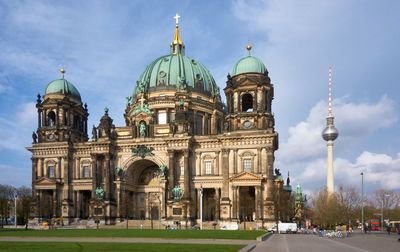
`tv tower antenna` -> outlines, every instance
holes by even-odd
[[[326,127],[322,133],[322,136],[325,141],[327,141],[328,152],[327,163],[328,161],[327,174],[327,189],[328,193],[333,193],[334,191],[334,180],[333,157],[333,141],[337,138],[339,134],[338,130],[334,127],[334,118],[332,115],[332,85],[331,87],[332,81],[331,83],[332,69],[330,65],[329,70],[329,107]]]

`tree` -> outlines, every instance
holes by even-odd
[[[0,209],[1,225],[6,224],[8,220],[11,206],[10,201],[13,197],[15,189],[11,186],[7,185],[0,185]]]
[[[16,189],[18,197],[20,200],[19,199],[17,208],[18,222],[20,223],[27,223],[29,218],[30,212],[30,208],[32,200],[32,192],[31,188],[30,188],[23,186],[21,187]]]
[[[351,186],[347,186],[339,185],[338,190],[336,193],[336,197],[338,202],[338,209],[341,213],[338,213],[338,219],[339,223],[344,224],[351,224],[348,222],[354,223],[359,216],[361,207],[361,202],[360,193],[355,187]]]
[[[312,205],[314,212],[314,218],[313,223],[325,228],[332,228],[338,223],[339,207],[337,196],[336,194],[331,194],[327,192],[326,188],[320,189],[314,192],[312,198]]]

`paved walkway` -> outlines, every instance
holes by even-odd
[[[317,252],[323,251],[324,252],[334,252],[338,251],[351,252],[383,252],[400,251],[400,242],[397,241],[399,235],[394,235],[390,236],[382,234],[377,235],[371,234],[366,235],[362,234],[353,234],[353,237],[335,239],[323,238],[316,235],[286,234],[281,234],[279,235],[275,234],[268,239],[267,241],[259,243],[253,251],[296,252],[298,251]]]

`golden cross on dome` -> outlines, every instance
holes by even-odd
[[[144,102],[146,99],[144,98],[144,94],[139,100],[141,104],[141,108],[143,108]]]
[[[180,16],[177,14],[173,17],[176,21],[176,25],[178,25],[179,20]]]

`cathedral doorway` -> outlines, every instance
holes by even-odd
[[[213,188],[204,188],[203,191],[203,198],[204,202],[203,207],[203,219],[206,221],[214,221],[216,218],[216,208],[217,202],[215,196],[215,189]]]
[[[129,168],[126,177],[127,187],[127,209],[129,218],[139,219],[159,220],[159,215],[160,201],[163,201],[163,190],[160,188],[164,187],[161,183],[159,171],[159,166],[151,160],[142,159],[133,163]]]
[[[253,221],[254,219],[256,209],[255,206],[255,188],[252,186],[243,186],[239,188],[239,200],[240,204],[239,211],[239,216],[240,220],[244,221],[245,220],[249,221]]]

